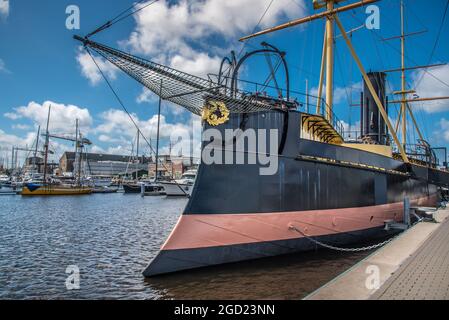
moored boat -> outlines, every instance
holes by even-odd
[[[164,189],[167,196],[190,196],[192,192],[196,177],[197,171],[195,170],[188,170],[183,174],[181,178],[174,181],[161,181],[160,184]]]
[[[92,189],[92,193],[97,194],[106,194],[117,193],[119,189],[118,187],[102,186],[104,187],[95,187]]]
[[[88,187],[72,186],[68,186],[49,184],[25,184],[22,189],[21,196],[54,196],[77,195],[87,195],[92,193],[92,189]]]
[[[123,184],[123,187],[125,194],[137,194],[142,192],[142,184],[144,184],[145,188],[145,193],[149,193],[160,192],[164,190],[158,185],[151,183],[146,183],[142,182],[140,183],[133,183]]]

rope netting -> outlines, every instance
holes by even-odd
[[[225,106],[230,113],[248,113],[281,108],[285,107],[284,101],[255,93],[248,93],[241,90],[232,90],[228,87],[209,80],[205,79],[168,67],[124,52],[83,38],[76,38],[83,42],[86,47],[91,49],[129,75],[164,100],[169,101],[185,108],[196,115],[201,115],[205,106],[209,103],[219,103]]]

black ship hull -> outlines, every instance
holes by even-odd
[[[192,195],[180,220],[158,255],[144,271],[144,276],[149,276],[214,265],[315,249],[316,245],[311,238],[333,245],[343,246],[386,235],[384,229],[385,221],[392,220],[399,222],[403,220],[403,201],[407,197],[413,205],[436,206],[439,199],[439,187],[449,186],[449,176],[447,172],[402,162],[387,156],[346,147],[301,139],[301,112],[288,112],[271,111],[244,115],[233,115],[229,122],[215,129],[223,133],[228,129],[279,129],[279,154],[276,158],[278,169],[274,175],[260,175],[260,168],[267,166],[258,162],[254,164],[201,164]],[[238,152],[233,149],[233,158]],[[208,148],[206,142],[202,149]]]

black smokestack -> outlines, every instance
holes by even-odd
[[[388,143],[388,137],[386,124],[368,87],[365,81],[364,86],[364,93],[362,101],[361,133],[363,140],[369,143],[385,145]],[[374,88],[388,114],[386,95],[386,74],[382,72],[369,72],[368,76]]]

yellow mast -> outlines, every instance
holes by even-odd
[[[325,118],[330,122],[328,123],[332,123],[333,96],[334,74],[333,75],[334,67],[334,15],[328,15],[326,19],[326,107]],[[327,10],[331,12],[334,8],[334,0],[327,0]]]
[[[318,92],[317,107],[316,114],[321,114],[322,93],[324,78],[325,73],[326,57],[326,50],[327,46],[326,45],[327,35],[326,31],[325,31],[323,43],[322,57],[321,61],[320,76],[319,81]]]
[[[404,162],[409,164],[409,160],[406,153],[405,148],[402,147],[399,140],[397,136],[393,131],[394,129],[388,117],[386,110],[382,104],[382,103],[362,64],[360,59],[356,53],[354,48],[341,22],[337,16],[335,17],[337,25],[340,30],[353,58],[355,61],[358,67],[369,90],[372,95],[379,110],[386,123],[388,128],[392,134],[394,140],[397,145]]]
[[[323,51],[323,59],[321,67],[323,71],[323,62],[326,61],[326,98],[327,110],[326,118],[332,123],[333,85],[334,45],[334,21],[336,22],[354,59],[355,60],[370,91],[373,96],[381,114],[385,121],[390,131],[402,157],[404,162],[408,163],[409,160],[406,154],[405,149],[398,138],[393,126],[390,121],[384,107],[368,77],[365,70],[350,41],[337,15],[338,13],[354,9],[358,7],[373,3],[380,0],[364,0],[337,8],[334,7],[336,3],[342,2],[346,0],[314,0],[314,9],[326,8],[326,11],[306,17],[291,21],[278,26],[266,29],[241,38],[240,41],[244,41],[251,38],[288,28],[322,18],[326,18],[325,41]],[[320,87],[322,86],[323,78],[321,73],[320,78]],[[317,105],[317,111],[321,110],[319,102]],[[406,72],[404,66],[402,71]],[[405,97],[401,100],[405,100],[406,96]]]

